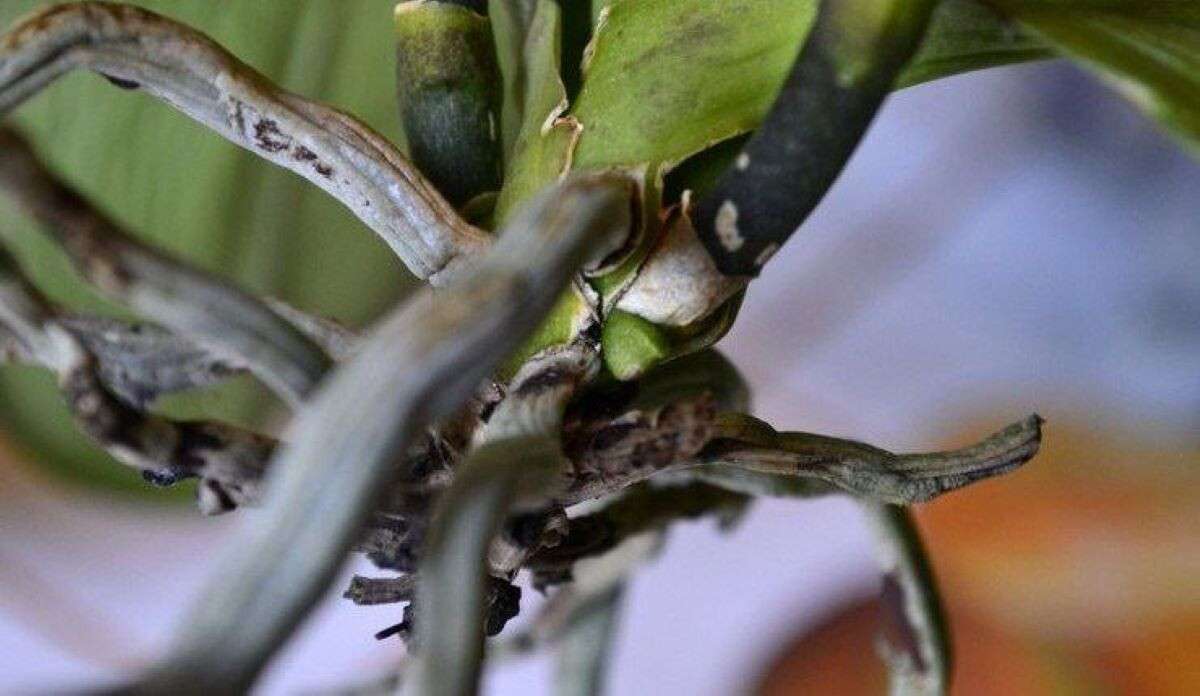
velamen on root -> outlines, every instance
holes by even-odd
[[[0,256],[0,346],[5,360],[51,370],[81,431],[159,486],[197,477],[201,512],[216,515],[246,504],[263,510],[238,528],[176,638],[154,667],[114,693],[238,692],[249,688],[326,590],[349,553],[363,553],[388,576],[355,577],[345,596],[362,605],[408,605],[381,637],[399,635],[409,649],[386,680],[361,690],[454,696],[475,693],[484,659],[556,647],[558,694],[599,693],[626,580],[659,549],[672,523],[704,516],[731,524],[756,496],[853,495],[878,533],[885,603],[900,641],[883,645],[895,693],[945,694],[952,674],[947,622],[908,506],[1020,467],[1038,452],[1042,419],[1032,414],[967,448],[903,455],[858,442],[773,428],[749,415],[749,391],[733,366],[711,347],[730,327],[751,281],[821,202],[892,89],[981,67],[1066,54],[1104,75],[1140,85],[1139,102],[1192,147],[1200,134],[1198,47],[1200,12],[1180,4],[1116,2],[1086,9],[1017,0],[703,1],[412,0],[396,6],[397,90],[409,156],[352,116],[280,88],[197,30],[134,6],[95,2],[59,4],[22,19],[0,40],[0,112],[8,113],[73,69],[93,71],[121,89],[149,94],[247,150],[310,181],[353,212],[415,275],[432,283],[362,333],[242,289],[151,247],[64,181],[11,125],[0,128],[0,191],[47,230],[85,280],[148,321],[77,315],[41,295],[18,260]],[[215,384],[240,373],[254,376],[291,407],[291,423],[274,437],[215,421],[176,421],[154,412],[158,397]],[[489,642],[520,609],[522,570],[551,598],[524,631]],[[1150,16],[1176,32],[1154,51],[1145,44]]]

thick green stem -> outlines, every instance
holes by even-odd
[[[464,3],[418,0],[400,3],[394,12],[397,41],[397,94],[403,128],[412,160],[449,202],[459,207],[479,194],[500,189],[500,76],[495,56],[489,20]]]

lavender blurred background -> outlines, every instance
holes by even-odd
[[[1035,409],[1049,420],[1048,438],[1062,422],[1192,447],[1200,444],[1200,167],[1104,86],[1063,64],[1045,64],[988,71],[906,90],[893,98],[831,195],[752,288],[735,330],[720,344],[752,383],[758,415],[778,426],[853,437],[898,450],[929,448],[963,436],[963,427],[996,428]],[[0,692],[23,691],[112,681],[152,659],[206,576],[209,560],[234,522],[86,498],[8,464],[0,470]],[[708,522],[683,525],[672,534],[662,557],[638,576],[623,615],[610,692],[703,695],[743,692],[785,638],[823,615],[834,601],[874,586],[870,542],[849,501],[830,499],[810,503],[760,502],[734,534],[720,535]],[[261,694],[293,693],[363,681],[386,668],[401,650],[395,641],[375,643],[372,632],[399,619],[397,610],[353,607],[333,596],[270,670]],[[551,662],[540,659],[501,665],[487,676],[490,694],[546,694]]]

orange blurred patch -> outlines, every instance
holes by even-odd
[[[886,669],[874,650],[880,607],[876,601],[868,600],[851,605],[791,643],[768,669],[756,693],[762,696],[798,696],[803,695],[876,696],[887,693]],[[995,624],[979,618],[964,609],[952,613],[954,624],[953,642],[956,664],[951,693],[967,696],[1046,696],[1083,691],[1087,679],[1079,676],[1083,671],[1045,649],[1014,636]]]
[[[1200,534],[1200,452],[1141,444],[1128,437],[1065,427],[1049,423],[1040,455],[1018,472],[953,493],[919,508],[918,517],[948,611],[956,656],[951,693],[971,696],[1111,693],[1141,696],[1190,696],[1200,693]],[[876,601],[854,603],[788,645],[766,671],[758,693],[768,696],[800,694],[875,695],[886,693],[886,671],[874,648],[879,616]]]
[[[1050,424],[1046,430],[1042,453],[1018,472],[943,497],[918,509],[918,517],[943,585],[971,606],[986,612],[1017,630],[1053,640],[1080,640],[1097,645],[1137,624],[1149,628],[1182,612],[1200,609],[1200,521],[1200,452],[1150,447],[1110,433],[1091,433]]]

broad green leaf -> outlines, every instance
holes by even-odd
[[[583,87],[570,113],[582,123],[583,131],[575,157],[575,167],[583,168],[677,162],[719,141],[754,128],[768,110],[797,53],[802,38],[814,18],[815,3],[811,0],[780,2],[776,0],[670,0],[614,0],[604,8],[585,59]]]
[[[66,77],[14,113],[16,122],[55,169],[143,239],[232,279],[251,291],[274,294],[312,311],[358,324],[377,314],[409,281],[386,247],[346,210],[305,182],[233,146],[150,96],[117,90],[95,74],[79,72]],[[391,139],[400,137],[394,101],[394,42],[390,20],[394,0],[195,2],[156,0],[137,3],[200,28],[252,66],[290,90],[334,104],[361,117]],[[0,369],[0,413],[5,429],[49,466],[90,480],[144,488],[134,472],[114,464],[77,434],[48,375],[28,368]],[[37,228],[0,201],[0,234],[19,241],[18,255],[46,293],[76,309],[110,309],[73,276],[67,263]],[[246,379],[170,406],[172,413],[213,414],[253,425],[271,417],[264,393]],[[18,17],[46,3],[39,0],[7,0],[0,4],[0,23],[5,29]]]
[[[602,11],[585,64],[584,85],[571,112],[584,125],[574,166],[599,167],[647,162],[673,164],[719,142],[754,129],[770,107],[815,17],[815,0],[782,3],[771,0],[732,0],[716,3],[705,0],[612,0]],[[900,87],[956,73],[1053,55],[1045,43],[973,0],[946,0],[939,6],[922,49],[901,78]]]
[[[584,126],[573,164],[582,168],[662,163],[669,167],[700,151],[754,129],[766,113],[812,22],[815,0],[782,3],[771,0],[611,0],[602,8],[585,63],[584,84],[570,112]],[[1089,64],[1150,113],[1194,143],[1200,136],[1200,3],[1191,0],[944,0],[938,8],[920,52],[899,80],[900,87],[970,70],[1064,54]]]
[[[1160,121],[1190,146],[1194,153],[1200,154],[1200,3],[1193,0],[988,0],[1071,57],[1087,65],[1148,114]]]

